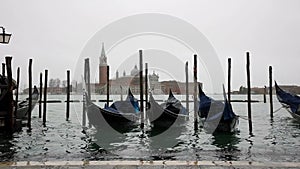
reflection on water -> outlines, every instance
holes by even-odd
[[[0,157],[1,161],[11,161],[9,160],[13,159],[14,155],[16,152],[12,139],[13,138],[12,135],[0,135]]]
[[[181,126],[172,128],[164,135],[153,134],[157,129],[146,126],[144,134],[138,126],[130,131],[119,135],[109,132],[100,132],[94,129],[89,129],[88,134],[82,133],[82,127],[79,122],[81,121],[81,114],[77,114],[73,106],[70,116],[70,121],[65,121],[65,104],[61,103],[48,104],[47,127],[43,127],[40,119],[36,117],[38,114],[38,107],[33,111],[32,127],[32,131],[28,133],[25,128],[21,131],[10,136],[0,135],[0,161],[38,161],[61,160],[116,160],[120,159],[137,160],[141,159],[146,160],[238,160],[261,161],[289,161],[298,162],[300,158],[300,123],[294,120],[290,116],[285,110],[281,110],[274,114],[273,121],[270,122],[268,104],[258,103],[253,104],[253,135],[249,136],[247,120],[240,120],[239,133],[229,134],[206,134],[200,127],[198,131],[194,131],[193,117],[185,124]],[[234,108],[237,113],[242,116],[247,116],[246,104],[242,103],[233,103]],[[72,103],[78,110],[82,110],[81,103]],[[281,106],[275,101],[274,108]]]
[[[150,128],[152,127],[145,128],[146,132],[142,132],[139,127],[132,129],[132,131],[124,133],[117,133],[105,132],[105,130],[98,130],[94,128],[87,130],[89,136],[88,143],[88,150],[92,153],[94,157],[93,159],[102,159],[104,155],[108,159],[114,159],[118,158],[127,159],[145,159],[160,160],[173,159],[174,156],[172,154],[173,150],[181,143],[179,137],[184,134],[186,129],[185,124],[183,124],[180,126],[172,127],[167,130],[161,134],[157,135],[156,132],[161,133],[160,128]]]
[[[251,159],[252,155],[252,152],[251,152],[253,145],[252,137],[254,137],[254,135],[250,135],[249,137],[245,139],[248,143],[249,144],[247,149],[247,153],[245,154],[247,154],[246,159]]]
[[[239,153],[240,151],[237,146],[240,141],[240,138],[237,137],[237,133],[215,133],[214,135],[212,144],[216,146],[221,149],[216,151],[219,156],[220,159],[229,161],[230,160],[237,160],[240,158],[237,156],[241,155]]]

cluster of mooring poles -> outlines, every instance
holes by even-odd
[[[140,100],[141,120],[140,127],[143,131],[145,123],[145,119],[144,108],[148,109],[147,108],[148,102],[148,63],[145,63],[145,78],[143,78],[143,51],[139,49],[139,68]],[[248,116],[249,132],[251,135],[253,130],[252,123],[251,103],[257,101],[251,99],[251,81],[250,76],[251,78],[250,69],[250,53],[246,51],[246,72],[247,96],[247,100],[241,102],[247,102]],[[194,113],[194,127],[195,131],[198,130],[198,99],[197,92],[198,94],[197,88],[198,84],[197,75],[197,57],[196,53],[193,57],[194,64],[193,67],[193,81],[194,87],[193,91]],[[91,98],[90,83],[90,72],[89,59],[87,58],[84,65],[84,78],[86,85],[87,83],[86,92],[88,97]],[[273,111],[272,88],[272,68],[273,67],[269,66],[269,87],[270,109],[270,117],[273,118]],[[185,87],[186,93],[186,108],[189,113],[189,89],[188,62],[185,62],[186,89]],[[228,101],[231,102],[231,58],[228,58],[228,76],[227,80],[228,90]],[[109,97],[109,65],[107,68],[107,82],[106,86],[107,86],[106,94],[107,96],[106,101],[108,106],[110,100]],[[83,110],[82,123],[84,128],[86,125],[86,112],[85,108],[86,106],[84,101],[83,104]],[[263,102],[266,103],[266,99],[267,87],[264,85]],[[147,102],[144,107],[144,101]],[[121,101],[123,98],[121,93],[121,95]],[[240,100],[235,100],[233,101],[237,102]],[[120,86],[120,87],[122,91],[122,86]],[[143,90],[145,85],[145,91]],[[143,98],[145,93],[145,99]]]
[[[25,124],[22,124],[22,118],[17,117],[18,109],[19,94],[20,72],[20,67],[17,68],[17,74],[16,81],[13,80],[12,75],[12,57],[8,55],[5,59],[5,63],[2,63],[2,78],[7,79],[6,83],[0,85],[1,93],[3,95],[3,99],[1,105],[2,108],[4,113],[0,113],[0,121],[1,125],[0,127],[0,131],[10,133],[21,130],[22,126],[26,125],[28,128],[27,132],[32,130],[31,125],[31,116],[32,116],[31,112],[33,108],[32,93],[33,93],[32,88],[33,90],[32,79],[32,68],[33,60],[29,58],[28,73],[28,107],[26,111],[26,120]],[[45,69],[44,77],[45,75],[44,84],[43,88],[43,75],[44,74],[40,73],[40,80],[38,104],[39,104],[38,112],[38,117],[42,118],[42,122],[44,126],[46,125],[47,99],[48,70]],[[70,94],[71,90],[70,79],[70,70],[67,70],[67,82],[66,93],[67,97],[66,104],[66,120],[69,120],[70,114]],[[14,100],[13,96],[15,92],[15,98]],[[44,100],[41,99],[44,94]],[[43,104],[43,111],[42,108],[42,102]]]
[[[13,132],[20,129],[20,121],[16,119],[16,115],[18,108],[20,73],[20,67],[17,68],[17,80],[15,85],[13,83],[11,62],[13,57],[5,57],[5,63],[2,63],[2,76],[7,78],[7,84],[0,86],[1,90],[7,90],[7,100],[8,104],[7,109],[7,114],[0,117],[1,122],[4,125],[5,131]],[[145,63],[145,78],[143,78],[143,51],[139,49],[139,61],[140,99],[141,121],[140,126],[143,131],[145,123],[145,116],[144,112],[148,105],[148,63]],[[39,102],[38,117],[43,119],[42,120],[43,125],[46,126],[47,108],[47,98],[48,70],[45,68],[44,77],[44,83],[43,80],[43,73],[40,73],[39,98]],[[251,103],[251,94],[250,53],[246,51],[246,62],[247,96],[249,132],[251,135],[253,130],[252,124]],[[197,88],[198,84],[197,79],[197,55],[195,54],[193,59],[194,61],[193,71],[194,89],[193,93],[194,111],[194,129],[198,130],[198,111]],[[32,99],[32,66],[33,60],[29,58],[28,75],[28,82],[29,86],[28,91],[29,96],[28,99],[29,103],[27,117],[27,126],[29,131],[31,131],[31,119]],[[86,84],[86,89],[87,97],[91,98],[90,77],[90,69],[89,60],[87,57],[84,64],[84,80]],[[68,121],[70,117],[70,94],[71,90],[70,79],[70,70],[67,70],[66,105],[66,120]],[[272,66],[269,66],[269,88],[270,118],[273,118],[272,75]],[[188,62],[185,63],[186,87],[186,108],[189,113],[189,93],[188,70]],[[227,81],[228,87],[228,101],[231,102],[231,58],[228,58],[228,77]],[[107,68],[106,102],[107,106],[111,100],[109,98],[110,92],[109,67],[108,65]],[[86,106],[85,99],[83,99],[83,107],[82,124],[84,128],[86,125]],[[264,86],[263,98],[263,102],[266,103],[267,86]],[[13,98],[13,90],[16,89],[15,94],[15,102]],[[145,91],[143,90],[145,85]],[[145,93],[145,99],[143,98]],[[144,102],[146,103],[144,107]]]

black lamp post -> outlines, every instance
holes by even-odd
[[[5,28],[1,26],[0,27],[1,29],[2,27],[2,33],[0,33],[0,43],[4,44],[8,44],[10,40],[12,34],[9,34],[5,33]]]

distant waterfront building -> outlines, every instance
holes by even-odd
[[[107,59],[104,47],[104,43],[102,43],[102,47],[101,54],[99,60],[100,64],[99,62],[99,81],[100,87],[106,85],[107,81],[107,67],[108,69]]]
[[[124,69],[122,78],[119,76],[119,72],[117,69],[115,79],[108,80],[110,85],[109,89],[111,94],[121,94],[121,93],[125,94],[128,92],[128,88],[130,88],[133,94],[140,94],[140,85],[139,70],[136,64],[131,71],[129,75],[126,75],[126,71]],[[153,71],[152,74],[148,74],[148,87],[150,91],[154,94],[168,94],[170,88],[174,93],[179,94],[185,94],[185,83],[181,82],[173,81],[169,81],[159,82],[159,75]],[[99,83],[91,84],[91,90],[99,94],[106,94],[107,76],[107,70],[108,66],[107,62],[107,58],[104,47],[103,42],[102,45],[101,54],[99,60]],[[189,83],[189,89],[190,87],[189,93],[193,93],[193,83]],[[143,77],[143,82],[145,82],[145,77]],[[200,83],[201,87],[203,85]],[[145,83],[144,86],[145,89]]]
[[[128,89],[129,87],[134,94],[139,94],[140,90],[140,84],[139,71],[137,67],[137,65],[136,64],[132,70],[131,70],[129,75],[126,75],[125,70],[122,77],[116,76],[116,78],[111,80],[110,79],[110,84],[111,90],[109,91],[113,94],[120,94],[121,92],[124,94],[128,92]],[[158,75],[154,73],[150,75],[149,74],[149,79],[153,79],[151,80],[150,81],[149,88],[157,90],[160,89],[160,85],[152,85],[155,84],[159,84],[158,79]],[[143,80],[145,83],[145,77],[143,76],[144,79]],[[144,87],[145,89],[145,84]]]

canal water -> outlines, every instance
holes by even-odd
[[[82,133],[82,102],[77,102],[71,103],[70,121],[65,121],[65,104],[66,96],[58,95],[48,95],[49,100],[61,100],[64,102],[58,103],[49,103],[47,106],[47,119],[46,128],[42,124],[42,119],[38,119],[38,104],[34,109],[32,115],[32,132],[27,132],[27,127],[23,127],[23,131],[15,133],[11,136],[2,135],[0,139],[0,161],[38,161],[42,162],[47,161],[68,160],[72,161],[91,160],[225,160],[258,161],[262,162],[271,161],[278,162],[282,161],[295,162],[299,162],[300,156],[300,123],[294,120],[285,109],[281,109],[274,114],[273,120],[270,119],[269,110],[269,104],[262,102],[263,97],[260,95],[253,95],[251,99],[261,101],[252,105],[253,134],[251,136],[248,131],[247,108],[247,103],[232,103],[235,113],[241,116],[239,127],[239,132],[232,134],[219,134],[215,135],[207,134],[201,129],[194,131],[193,116],[192,112],[189,121],[182,126],[164,135],[157,137],[151,137],[145,133],[143,134],[138,127],[127,133],[116,135],[98,133],[95,129],[91,128]],[[232,100],[246,100],[246,95],[233,95]],[[274,110],[281,107],[274,95]],[[91,96],[95,100],[105,99],[106,96]],[[168,96],[155,96],[156,99],[166,100]],[[218,99],[222,99],[223,95],[214,95],[210,97]],[[82,96],[71,96],[75,100],[82,100]],[[110,96],[114,100],[119,100],[121,96]],[[184,96],[175,96],[180,100],[185,100]],[[100,107],[105,103],[96,102]],[[189,105],[191,111],[194,105]],[[146,126],[146,130],[150,127]]]

